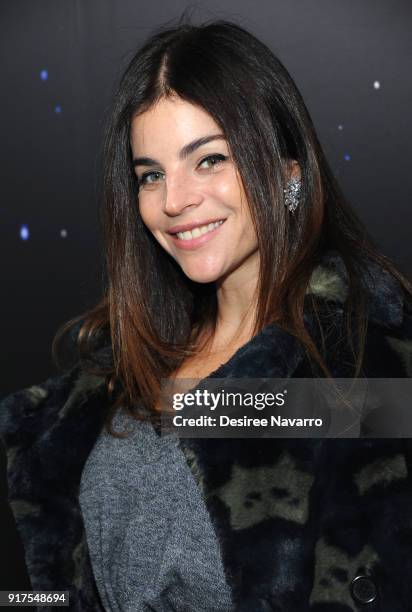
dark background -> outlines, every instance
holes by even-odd
[[[55,372],[50,351],[52,338],[61,324],[94,304],[100,294],[103,257],[98,218],[97,186],[103,121],[119,78],[129,59],[154,27],[177,18],[187,6],[192,7],[193,22],[221,18],[234,21],[255,33],[277,53],[295,80],[307,104],[325,152],[344,191],[383,252],[391,257],[408,277],[412,276],[411,222],[412,148],[411,79],[412,35],[412,5],[409,0],[254,0],[211,0],[206,3],[157,0],[2,0],[0,8],[0,71],[3,91],[0,97],[1,221],[1,375],[0,396],[46,379]],[[24,567],[22,547],[6,500],[5,459],[1,456],[1,525],[2,557],[8,560],[0,575],[0,589],[31,589]],[[28,240],[21,239],[21,226],[28,226]],[[47,79],[40,75],[46,69]]]

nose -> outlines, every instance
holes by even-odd
[[[194,179],[186,172],[180,171],[172,174],[170,173],[166,175],[165,184],[166,182],[166,192],[164,206],[164,212],[172,217],[180,214],[188,207],[193,206],[198,206],[203,200],[203,196],[200,191],[199,187]]]

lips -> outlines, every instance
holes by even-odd
[[[167,229],[168,233],[174,235],[178,233],[191,230],[195,228],[207,225],[220,221],[225,220],[221,218],[213,218],[207,220],[178,225],[174,226],[168,230]]]
[[[196,250],[201,247],[206,243],[213,239],[221,230],[221,228],[225,225],[226,219],[221,219],[222,223],[221,223],[214,228],[203,234],[197,237],[186,239],[182,239],[176,234],[171,234],[171,238],[176,247],[181,250],[185,251],[192,250]],[[199,227],[197,224],[193,227]],[[180,230],[178,233],[180,234]]]

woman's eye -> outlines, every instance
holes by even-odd
[[[144,185],[149,185],[158,182],[159,178],[160,178],[164,175],[160,172],[156,171],[154,172],[150,172],[143,174],[141,178],[137,180],[139,186]]]
[[[138,180],[138,186],[147,186],[156,184],[162,180],[164,180],[164,174],[159,171],[152,171],[143,174]],[[198,165],[199,168],[205,169],[209,169],[214,167],[219,164],[219,163],[228,159],[228,156],[221,154],[214,154],[208,156],[201,161]]]
[[[202,167],[207,169],[216,166],[219,162],[227,160],[228,158],[227,156],[220,154],[215,154],[209,156],[205,158],[199,163],[199,167]]]

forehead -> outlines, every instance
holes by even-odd
[[[176,97],[171,98],[164,98],[160,100],[146,111],[135,116],[131,122],[130,139],[134,154],[148,152],[149,146],[151,152],[168,147],[180,147],[196,138],[222,131],[209,113],[201,107]]]

